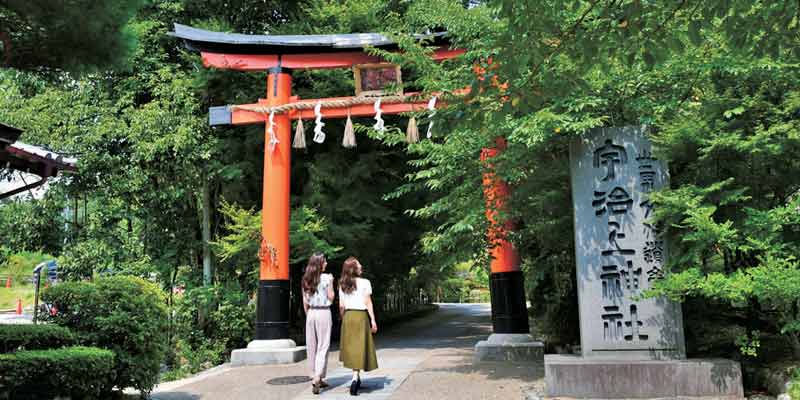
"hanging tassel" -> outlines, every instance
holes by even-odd
[[[376,122],[373,126],[374,129],[379,132],[385,132],[385,124],[383,118],[382,120],[381,100],[379,97],[374,104],[375,117],[374,118]]]
[[[315,121],[315,126],[314,130],[315,134],[313,138],[313,141],[320,144],[324,142],[326,136],[322,129],[325,124],[322,121],[321,106],[321,102],[318,101],[314,108],[315,116],[316,116]]]
[[[354,132],[353,124],[348,110],[348,116],[345,127],[344,132],[342,144],[344,148],[352,148],[356,147],[356,140]]]
[[[437,100],[437,96],[433,96],[429,101],[427,108],[430,112],[431,110],[430,117],[430,122],[428,126],[427,133],[427,137],[429,140],[432,136],[432,128],[434,124],[433,117],[435,116],[436,112],[435,105]]]
[[[297,120],[295,135],[293,141],[292,147],[296,149],[306,149],[305,131],[302,119],[301,118]]]
[[[269,113],[268,122],[268,126],[267,131],[269,134],[270,138],[269,142],[269,146],[270,152],[273,152],[279,141],[274,131],[274,111]]]
[[[406,139],[408,143],[417,143],[419,140],[419,135],[418,128],[416,120],[414,116],[412,116],[408,123],[406,134]]]

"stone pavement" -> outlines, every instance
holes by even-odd
[[[24,313],[20,315],[12,312],[5,312],[0,314],[0,324],[32,324],[33,315],[30,313]]]
[[[486,339],[491,332],[490,309],[488,304],[442,304],[438,311],[425,317],[399,324],[380,332],[376,338],[379,368],[362,376],[362,389],[359,395],[360,399],[522,399],[525,390],[543,386],[543,367],[525,364],[481,363],[476,365],[472,363],[473,347],[477,341]],[[221,366],[189,379],[159,385],[153,393],[153,400],[195,400],[204,399],[239,400],[260,399],[281,400],[334,399],[351,399],[349,392],[350,371],[342,368],[338,361],[338,351],[334,350],[329,355],[328,383],[332,385],[317,396],[312,394],[309,382],[294,384],[272,384],[281,378],[304,377],[308,374],[307,361],[286,365],[237,367]]]

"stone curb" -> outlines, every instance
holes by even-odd
[[[203,371],[189,377],[173,381],[165,382],[156,385],[151,393],[155,395],[163,391],[171,391],[178,388],[201,380],[213,376],[220,374],[234,368],[230,363],[225,363]],[[130,392],[134,394],[138,394],[138,392]],[[157,399],[157,397],[153,397],[153,399]]]

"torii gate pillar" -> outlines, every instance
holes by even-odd
[[[475,346],[474,361],[522,361],[544,363],[544,344],[534,340],[530,333],[524,287],[524,276],[520,268],[520,261],[517,251],[507,237],[508,233],[514,229],[513,221],[499,222],[498,213],[505,209],[510,190],[507,183],[495,175],[490,161],[506,148],[506,138],[495,138],[494,146],[482,150],[481,161],[487,163],[490,170],[483,175],[484,196],[486,203],[486,216],[489,223],[487,237],[490,244],[491,270],[490,281],[493,334],[485,341],[480,342]]]
[[[296,362],[305,357],[305,348],[296,346],[288,337],[289,303],[289,235],[291,146],[290,141],[290,119],[309,119],[315,116],[309,105],[355,98],[310,99],[306,100],[291,99],[291,76],[288,68],[318,69],[343,68],[386,62],[382,57],[367,54],[368,47],[397,52],[397,44],[383,35],[372,33],[299,36],[226,34],[175,24],[174,36],[182,39],[189,49],[200,52],[205,67],[249,71],[269,71],[266,100],[259,103],[210,108],[210,125],[238,125],[266,123],[263,193],[262,236],[259,254],[260,267],[255,340],[245,349],[233,351],[232,364],[260,364]],[[494,334],[487,340],[476,345],[478,359],[489,359],[505,353],[501,360],[535,359],[543,362],[543,345],[530,338],[525,301],[523,277],[516,252],[506,235],[514,226],[498,222],[497,211],[503,209],[509,188],[490,171],[484,178],[488,218],[492,225],[488,232],[493,254],[491,284]],[[445,32],[414,36],[418,40],[425,40],[432,50],[431,58],[436,61],[452,59],[464,54],[465,50],[451,48]],[[326,118],[343,118],[349,116],[370,116],[374,114],[374,104],[360,102],[351,106],[329,105],[324,109]],[[380,108],[384,115],[425,110],[427,101],[419,99],[388,103]],[[502,138],[481,154],[485,161],[497,155],[506,145]],[[263,115],[274,112],[272,125]],[[270,124],[278,142],[271,141]],[[288,103],[293,106],[275,108]]]
[[[289,269],[290,178],[291,164],[291,121],[287,113],[274,114],[273,130],[279,142],[272,145],[268,122],[265,126],[265,136],[262,202],[262,239],[259,251],[260,266],[255,329],[255,339],[246,348],[232,351],[231,361],[233,365],[293,363],[306,359],[306,347],[299,347],[289,337],[290,292]],[[279,106],[289,102],[291,94],[291,71],[276,67],[269,70],[267,82],[267,102],[269,106]]]

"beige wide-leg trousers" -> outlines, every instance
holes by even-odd
[[[327,358],[330,344],[332,325],[332,318],[330,309],[315,309],[309,308],[306,318],[306,339],[307,355],[311,371],[313,377],[326,378],[327,362]]]

